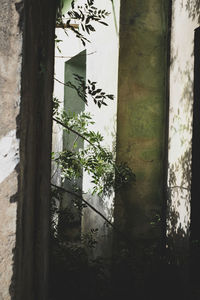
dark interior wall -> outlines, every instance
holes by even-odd
[[[51,144],[52,102],[53,80],[54,52],[54,38],[55,24],[56,0],[24,0],[21,4],[21,24],[23,32],[23,49],[21,99],[21,109],[18,121],[19,130],[17,135],[20,139],[20,162],[19,185],[19,196],[17,222],[17,248],[15,260],[16,268],[15,280],[16,282],[14,299],[25,300],[32,300],[49,299],[47,295],[48,273],[48,254],[49,232],[49,213],[51,162],[50,163]]]
[[[163,191],[165,174],[164,167],[166,148],[165,140],[166,132],[167,85],[168,80],[167,75],[168,34],[170,1],[162,0],[122,0],[121,5],[120,30],[119,82],[118,117],[117,140],[117,160],[128,162],[129,166],[133,169],[136,175],[136,183],[117,194],[115,202],[115,221],[129,236],[134,241],[134,245],[140,244],[144,246],[151,247],[155,241],[157,242],[161,235],[161,225],[159,220],[161,216],[163,206],[165,201]]]

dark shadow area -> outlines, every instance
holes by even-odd
[[[55,18],[56,10],[56,0],[50,4],[47,0],[25,0],[16,4],[15,8],[20,13],[19,24],[23,31],[23,41],[21,83],[20,115],[17,121],[17,136],[20,140],[20,163],[18,167],[18,183],[19,191],[17,200],[17,218],[16,247],[13,251],[14,258],[13,267],[13,276],[10,288],[11,299],[20,300],[36,300],[47,299],[49,256],[48,252],[49,246],[49,210],[50,188],[51,160],[52,94],[53,87],[54,45]],[[16,201],[14,198],[10,201]]]
[[[200,266],[200,219],[199,215],[200,209],[200,186],[199,182],[200,176],[200,157],[199,153],[200,149],[200,86],[199,82],[200,74],[200,26],[195,30],[194,49],[194,92],[193,115],[193,126],[192,149],[192,172],[191,195],[191,279],[194,285],[198,285],[199,282],[197,274],[198,274]]]

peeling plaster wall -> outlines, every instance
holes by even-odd
[[[172,4],[172,16],[170,74],[170,96],[169,119],[169,132],[168,183],[168,210],[167,229],[168,243],[167,247],[174,249],[174,251],[185,252],[189,245],[188,242],[190,228],[191,196],[191,177],[192,141],[193,102],[194,63],[194,31],[198,26],[198,20],[199,14],[197,1],[183,0],[174,0]]]
[[[19,114],[20,104],[21,61],[22,59],[22,36],[19,26],[18,28],[19,16],[16,7],[19,1],[3,0],[0,3],[0,220],[1,224],[0,229],[0,299],[5,300],[11,299],[10,293],[9,291],[12,279],[13,271],[13,252],[16,242],[16,211],[17,207],[14,197],[18,189],[17,173],[16,168],[19,162],[19,140],[16,136],[17,126],[16,119]]]

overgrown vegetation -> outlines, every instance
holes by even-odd
[[[70,189],[52,184],[51,227],[51,287],[50,292],[51,300],[70,299],[75,300],[81,298],[101,300],[99,299],[129,299],[131,294],[131,299],[163,299],[199,299],[198,277],[196,273],[192,276],[192,289],[187,286],[188,278],[183,278],[188,274],[189,258],[180,256],[174,249],[166,249],[176,255],[171,260],[167,252],[162,253],[161,247],[156,240],[153,244],[146,239],[143,244],[132,245],[125,235],[109,220],[82,197],[84,193],[77,182],[82,177],[83,171],[88,172],[92,178],[93,186],[92,194],[102,197],[111,195],[113,190],[120,189],[135,180],[135,175],[126,163],[116,165],[115,156],[103,146],[103,138],[100,133],[90,130],[94,120],[91,115],[83,112],[79,114],[69,110],[61,112],[59,99],[54,98],[54,121],[61,125],[66,133],[75,137],[71,148],[58,153],[52,153],[52,158],[61,172],[62,181],[68,181]],[[124,245],[113,252],[112,262],[101,258],[90,259],[87,250],[94,249],[98,241],[96,237],[99,228],[94,228],[84,234],[78,233],[78,239],[74,240],[69,236],[75,225],[80,227],[79,221],[83,211],[87,207],[102,217],[107,224],[112,227],[119,238],[118,242]],[[94,5],[94,0],[87,0],[84,5],[79,6],[72,1],[71,9],[65,16],[59,11],[57,19],[57,27],[63,28],[67,35],[70,29],[81,41],[84,46],[89,42],[88,35],[95,32],[95,22],[107,26],[106,17],[110,14],[105,10],[98,10]],[[79,74],[74,74],[76,84],[69,81],[60,83],[75,90],[81,101],[90,106],[91,100],[100,108],[107,105],[114,99],[113,95],[105,93],[102,89],[98,87],[98,83],[89,80],[85,82]],[[199,240],[193,240],[192,245],[192,270],[199,270]],[[149,224],[160,231],[161,225],[160,212],[156,212]],[[65,194],[69,194],[72,204],[63,208],[61,204]],[[193,1],[188,0],[186,8],[193,19],[197,14],[191,10]],[[85,147],[79,149],[78,140],[85,140]],[[110,276],[110,265],[113,277]],[[180,232],[181,239],[184,234]],[[62,42],[56,39],[56,43]],[[173,220],[178,216],[174,215]],[[185,282],[185,287],[181,284]]]
[[[64,132],[68,135],[73,136],[74,140],[70,147],[58,153],[52,153],[52,159],[54,163],[60,171],[61,181],[68,183],[69,189],[52,184],[51,223],[51,281],[54,285],[50,292],[52,299],[64,299],[64,295],[71,296],[73,300],[82,297],[89,299],[102,299],[111,295],[112,291],[109,270],[111,262],[101,258],[92,259],[88,257],[88,250],[94,248],[98,242],[96,235],[98,232],[98,228],[93,228],[90,232],[81,234],[81,229],[76,236],[75,240],[70,238],[69,231],[75,227],[80,229],[80,219],[85,208],[91,209],[119,234],[122,239],[126,240],[126,238],[115,225],[112,221],[108,219],[95,207],[85,200],[83,196],[84,192],[78,183],[83,176],[83,172],[87,172],[91,178],[92,186],[91,196],[96,195],[102,198],[112,195],[114,191],[125,187],[135,180],[135,175],[126,162],[117,164],[115,160],[115,154],[103,146],[103,136],[98,132],[91,129],[94,124],[92,116],[86,112],[78,113],[71,111],[69,106],[67,111],[61,109],[60,103],[61,99],[53,98],[53,121],[62,126]],[[104,19],[110,14],[105,10],[98,10],[94,5],[94,0],[87,0],[84,6],[76,6],[72,0],[71,9],[67,14],[69,18],[66,22],[66,16],[58,12],[57,26],[63,28],[67,35],[67,29],[72,30],[81,40],[84,46],[88,40],[84,35],[84,31],[88,34],[95,31],[93,23],[97,22],[103,25],[107,25]],[[114,96],[105,92],[98,87],[98,83],[90,80],[86,81],[78,74],[74,74],[76,84],[69,81],[59,83],[75,90],[81,101],[90,106],[91,101],[99,107],[109,105],[109,101],[114,101]],[[63,198],[67,193],[70,197],[70,205],[63,208],[62,205]],[[82,29],[82,33],[75,28],[72,24],[74,20],[79,20]],[[85,142],[84,147],[79,148],[78,144],[80,140]]]

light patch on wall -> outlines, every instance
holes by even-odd
[[[191,184],[192,139],[193,105],[194,59],[194,30],[198,25],[197,18],[191,18],[188,9],[188,0],[178,0],[173,2],[172,15],[171,46],[170,86],[169,140],[168,161],[168,209],[167,232],[168,237],[177,237],[181,238],[189,235],[190,227],[190,221]]]
[[[2,183],[13,171],[17,165],[19,161],[19,141],[16,137],[16,130],[11,130],[7,135],[1,138],[0,143],[0,163],[1,167],[0,172],[0,183]]]

